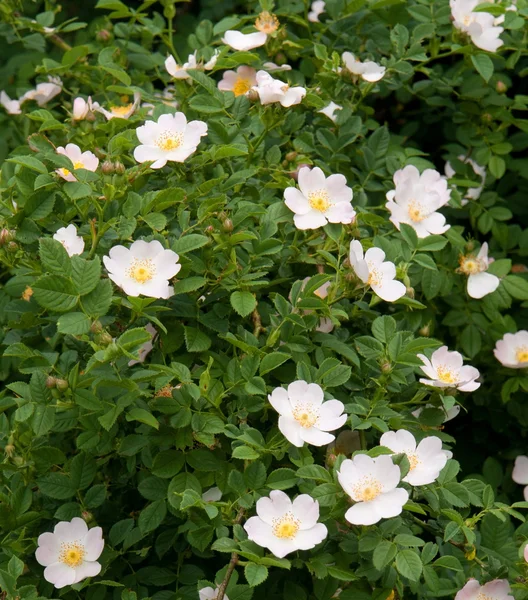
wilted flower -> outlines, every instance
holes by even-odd
[[[50,77],[48,82],[41,83],[37,84],[36,88],[25,93],[20,99],[20,103],[21,103],[27,100],[35,100],[39,106],[43,106],[50,100],[62,91],[62,81],[58,78],[54,78]]]
[[[277,71],[288,71],[293,70],[291,66],[287,64],[283,64],[279,65],[275,63],[271,62],[264,62],[263,64],[263,68],[270,72]]]
[[[87,578],[99,575],[102,566],[97,561],[102,552],[104,545],[101,527],[95,527],[89,530],[85,521],[76,517],[69,522],[65,521],[59,522],[55,527],[53,533],[42,533],[38,539],[38,547],[36,551],[36,558],[39,564],[46,567],[44,571],[44,578],[58,589],[77,583]]]
[[[244,526],[250,540],[261,546],[270,550],[276,557],[281,558],[294,551],[311,549],[324,540],[328,533],[326,526],[318,522],[319,516],[319,503],[307,494],[298,495],[293,502],[283,491],[275,490],[270,492],[269,498],[264,497],[259,499],[256,504],[257,516],[250,517]]]
[[[236,50],[243,51],[247,51],[264,45],[267,40],[267,34],[263,32],[257,32],[246,34],[233,30],[229,30],[224,33],[222,41],[225,44]]]
[[[111,280],[124,290],[126,294],[134,297],[141,295],[156,298],[168,299],[175,292],[168,282],[173,277],[180,271],[181,266],[178,262],[180,256],[171,250],[164,249],[160,242],[156,240],[149,242],[137,239],[129,248],[119,245],[110,249],[109,256],[104,256],[103,261]]]
[[[300,86],[292,87],[280,80],[272,78],[269,74],[264,71],[258,71],[256,77],[257,85],[252,88],[258,93],[260,101],[263,105],[278,102],[284,107],[288,107],[300,103],[306,94],[306,89]]]
[[[147,120],[144,125],[137,128],[136,133],[141,145],[135,148],[133,157],[140,163],[148,161],[154,161],[150,168],[155,169],[162,168],[169,161],[182,162],[196,151],[201,138],[207,134],[207,126],[206,122],[195,120],[188,123],[185,115],[181,111],[173,115],[167,114],[161,115],[157,122]]]
[[[53,238],[61,243],[70,257],[76,255],[80,255],[84,250],[85,243],[83,238],[77,235],[77,230],[75,225],[71,224],[66,227],[63,227],[57,230],[53,237]]]
[[[77,97],[74,99],[73,106],[72,115],[74,120],[83,120],[96,108],[100,106],[97,102],[93,103],[90,96],[87,101],[81,97]]]
[[[260,31],[268,35],[274,33],[279,27],[280,23],[277,17],[273,14],[268,11],[264,11],[260,13],[255,22],[255,28]]]
[[[94,172],[96,171],[100,160],[90,151],[81,152],[81,149],[75,144],[70,143],[65,146],[67,147],[57,147],[57,153],[67,156],[73,164],[74,170],[83,169]],[[55,171],[63,178],[68,181],[73,182],[78,181],[72,172],[65,168],[60,168]]]
[[[516,456],[514,467],[512,474],[513,481],[521,485],[527,486],[523,489],[523,494],[526,501],[528,501],[528,457],[523,455]]]
[[[494,351],[495,357],[506,367],[519,369],[528,367],[528,331],[522,330],[516,333],[506,333],[502,339],[497,341]]]
[[[329,223],[340,223],[349,224],[354,220],[356,213],[352,206],[353,190],[347,186],[346,178],[340,174],[336,174],[326,177],[319,167],[312,168],[304,167],[299,170],[298,177],[299,190],[295,187],[289,187],[285,189],[284,194],[285,203],[294,214],[294,223],[299,230],[316,229]]]
[[[230,70],[224,72],[223,75],[222,80],[218,82],[218,89],[222,91],[232,91],[236,97],[249,94],[248,93],[257,82],[256,77],[256,70],[248,66],[239,66],[236,71]]]
[[[393,262],[385,261],[385,255],[384,251],[376,247],[369,248],[363,256],[363,249],[361,243],[357,240],[353,240],[350,245],[350,251],[349,258],[351,265],[359,279],[364,283],[370,286],[375,293],[384,300],[389,302],[393,302],[404,296],[406,292],[406,288],[404,284],[396,280],[396,268]]]
[[[508,581],[504,579],[491,581],[481,586],[478,580],[471,578],[462,589],[458,591],[455,597],[455,600],[514,600],[514,597],[510,594],[511,590]]]
[[[445,416],[443,422],[443,424],[455,418],[459,414],[461,409],[460,405],[455,405],[451,408],[446,410],[443,406],[438,409],[443,411]],[[424,409],[437,408],[432,404],[426,404],[425,407],[420,407],[411,413],[415,418],[419,418]]]
[[[300,380],[289,384],[287,390],[281,387],[275,388],[268,398],[269,402],[280,415],[278,425],[281,432],[294,446],[301,447],[306,443],[317,446],[323,446],[333,441],[335,436],[326,432],[335,430],[343,426],[347,419],[347,415],[343,414],[344,406],[341,401],[333,400],[324,401],[324,392],[319,385]]]
[[[496,52],[498,48],[502,46],[504,42],[499,37],[504,30],[503,28],[497,26],[493,15],[487,12],[474,12],[474,9],[480,4],[484,3],[486,0],[450,0],[451,12],[454,26],[461,31],[467,33],[470,37],[472,41],[477,47],[490,52]]]
[[[458,158],[461,162],[471,165],[473,170],[481,179],[481,186],[468,188],[461,202],[463,206],[467,204],[469,200],[477,200],[483,191],[486,178],[486,169],[478,164],[472,159],[461,154]],[[449,161],[445,164],[445,173],[448,178],[452,178],[456,174]]]
[[[345,515],[345,519],[354,525],[371,525],[378,522],[383,518],[390,518],[401,514],[404,504],[408,501],[409,495],[405,489],[396,487],[400,481],[400,468],[394,464],[390,456],[384,455],[374,458],[364,454],[360,454],[351,459],[347,459],[343,461],[337,474],[340,485],[356,504],[349,508]]]
[[[98,104],[94,106],[94,110],[103,114],[108,121],[114,118],[128,119],[136,110],[139,105],[141,97],[139,93],[135,91],[134,95],[134,99],[133,103],[128,104],[119,106],[117,105],[110,107],[110,110],[105,109]]]
[[[443,346],[432,353],[430,361],[425,355],[421,354],[417,355],[425,365],[421,369],[430,379],[421,378],[420,382],[434,387],[445,388],[456,388],[461,391],[468,392],[476,390],[481,384],[475,380],[480,376],[479,371],[474,367],[467,365],[463,367],[463,359],[461,354],[456,351],[449,351],[447,346]]]
[[[349,52],[344,52],[341,56],[347,70],[353,74],[359,76],[366,81],[371,82],[376,82],[382,79],[385,74],[386,68],[373,61],[368,61],[362,62]]]
[[[21,114],[21,110],[20,101],[18,100],[11,99],[4,91],[0,91],[0,103],[5,109],[8,114]]]
[[[334,122],[336,121],[336,111],[341,110],[343,107],[331,101],[326,107],[318,111],[318,112],[323,114],[329,118]]]
[[[467,287],[468,295],[473,298],[479,299],[495,291],[499,285],[500,279],[495,275],[486,272],[493,259],[488,258],[488,243],[483,243],[477,256],[471,255],[465,255],[460,258],[460,266],[458,271],[468,276]]]
[[[388,448],[396,454],[405,453],[410,464],[409,473],[401,480],[414,486],[426,485],[434,482],[437,478],[449,459],[453,454],[448,451],[442,450],[442,443],[441,439],[435,436],[425,437],[417,446],[415,437],[408,431],[403,428],[395,432],[391,431],[387,432],[382,435],[380,441],[380,445]]]
[[[209,587],[202,588],[199,592],[199,600],[217,600],[218,594],[220,590],[217,588],[215,589],[209,586]],[[228,596],[224,592],[223,600],[229,600]]]
[[[399,231],[401,223],[408,224],[414,228],[419,238],[424,238],[431,234],[441,234],[448,230],[450,226],[445,224],[445,217],[435,211],[449,202],[451,192],[448,188],[447,179],[435,170],[427,168],[421,175],[416,167],[411,164],[395,172],[393,178],[396,188],[386,193],[387,200],[386,207],[391,213],[390,219]]]
[[[308,20],[311,22],[319,22],[319,16],[325,11],[325,7],[326,3],[324,0],[314,0],[311,5],[311,9],[308,13]]]
[[[137,360],[131,360],[127,363],[129,367],[134,365],[139,364],[144,362],[148,354],[152,351],[154,342],[158,334],[158,333],[154,326],[150,323],[148,323],[145,328],[147,332],[151,335],[151,339],[147,342],[143,343],[138,352],[138,356],[139,356]]]

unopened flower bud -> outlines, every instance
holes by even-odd
[[[381,365],[381,370],[384,372],[388,372],[391,370],[392,366],[390,362],[388,361],[384,361]]]
[[[465,558],[470,561],[472,561],[475,559],[476,555],[476,550],[475,546],[472,546],[467,548],[465,554]]]
[[[218,219],[221,221],[223,221],[228,218],[228,214],[224,211],[221,211],[218,215]]]
[[[126,170],[125,166],[122,162],[118,161],[115,161],[114,164],[114,169],[115,173],[120,174],[124,174]]]
[[[526,265],[522,264],[516,264],[511,267],[511,272],[514,273],[523,273],[528,272],[528,268]]]
[[[84,510],[86,511],[82,511],[81,515],[84,521],[88,524],[93,521],[93,514],[88,511]]]
[[[250,89],[247,93],[246,95],[248,99],[252,102],[254,102],[258,100],[259,96],[257,91],[253,89]]]
[[[66,391],[69,387],[69,385],[67,381],[63,379],[57,379],[56,382],[56,388],[60,391]]]
[[[108,30],[104,29],[103,29],[99,31],[98,31],[96,35],[97,40],[102,42],[106,42],[110,40],[111,38],[111,34]]]
[[[329,468],[333,467],[337,458],[336,454],[332,452],[331,452],[327,454],[326,459],[326,463]]]
[[[7,250],[10,252],[15,252],[18,248],[18,244],[14,241],[10,241],[7,245]]]
[[[233,224],[232,220],[228,218],[229,219],[225,219],[223,223],[223,227],[224,231],[228,232],[232,232],[234,227]]]
[[[214,227],[212,225],[208,225],[210,226],[207,226],[205,231],[208,233],[213,233],[214,231]]]
[[[493,119],[492,115],[489,113],[483,113],[481,117],[482,121],[486,122],[487,123],[491,123]]]
[[[499,80],[496,84],[496,91],[499,93],[504,93],[507,91],[507,87],[503,81]]]
[[[429,336],[431,332],[429,324],[425,325],[419,330],[419,332],[420,336],[424,337],[428,337]]]
[[[103,163],[101,168],[104,174],[113,174],[115,169],[114,168],[114,164],[113,162],[109,160],[105,160]]]
[[[281,66],[287,62],[287,57],[283,52],[279,52],[276,56],[274,61],[277,65]]]
[[[0,246],[2,246],[8,243],[14,239],[14,232],[9,230],[5,228],[4,228],[0,230]]]
[[[293,151],[291,151],[285,155],[285,159],[289,162],[291,162],[295,160],[298,154],[297,152]]]
[[[113,342],[112,337],[108,332],[103,332],[99,334],[98,334],[95,341],[100,345],[106,346]]]
[[[415,297],[415,291],[413,287],[409,286],[406,289],[406,294],[409,298],[414,299]]]
[[[50,389],[53,388],[55,388],[57,380],[56,379],[56,378],[52,376],[48,376],[45,383],[46,387]]]
[[[99,320],[95,320],[92,324],[90,328],[90,331],[95,334],[101,333],[103,331],[103,327],[100,321]]]

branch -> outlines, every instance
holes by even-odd
[[[234,551],[231,555],[231,559],[228,566],[225,577],[218,589],[218,593],[215,600],[224,600],[225,593],[231,577],[234,570],[238,562],[239,558],[238,554]],[[233,523],[234,524],[238,524],[242,521],[244,514],[245,510],[241,508],[238,513]]]

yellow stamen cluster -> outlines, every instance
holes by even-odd
[[[133,105],[130,102],[130,104],[123,106],[113,106],[110,108],[110,112],[114,115],[118,117],[122,117],[128,113],[132,108]]]
[[[379,496],[382,492],[382,484],[376,479],[370,476],[365,476],[357,483],[352,488],[353,493],[352,496],[355,501],[359,501],[368,502],[373,500]]]
[[[291,411],[296,421],[304,428],[309,428],[315,425],[319,417],[318,411],[313,405],[307,404],[302,403],[295,406],[295,408]]]
[[[528,349],[525,345],[516,349],[516,356],[517,362],[521,363],[528,362]]]
[[[410,219],[414,222],[420,222],[424,220],[426,216],[423,213],[423,207],[419,202],[415,200],[411,200],[408,205],[408,212]]]
[[[312,209],[322,212],[326,212],[329,208],[331,204],[330,200],[330,196],[326,190],[316,190],[308,194],[309,203]]]
[[[72,568],[80,566],[82,564],[85,554],[85,550],[83,545],[78,542],[73,542],[71,543],[61,543],[61,549],[59,555],[59,561],[63,563]]]
[[[251,83],[249,79],[240,77],[238,77],[233,87],[233,91],[234,95],[238,97],[247,93],[251,88]]]
[[[445,383],[451,384],[456,383],[457,379],[456,375],[454,374],[452,370],[445,366],[441,366],[437,368],[437,375],[439,380]]]
[[[28,302],[29,302],[33,294],[34,293],[32,288],[29,286],[27,286],[22,294],[22,299]]]
[[[178,149],[182,145],[183,141],[183,134],[170,131],[164,131],[156,138],[155,145],[159,148],[164,151],[169,151]]]
[[[255,22],[255,28],[264,33],[269,34],[274,33],[279,27],[280,23],[277,17],[273,14],[267,11],[263,11],[257,18]]]
[[[297,533],[300,527],[300,521],[294,517],[292,513],[287,513],[279,519],[274,519],[272,529],[274,534],[277,538],[284,539],[293,539]]]
[[[476,274],[486,270],[487,266],[484,262],[473,255],[466,255],[460,257],[459,262],[460,266],[458,271],[464,274],[469,275]]]
[[[154,276],[156,272],[156,268],[151,259],[134,259],[131,265],[127,270],[127,275],[138,283],[142,284],[147,282],[151,280]]]

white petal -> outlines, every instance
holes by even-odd
[[[516,457],[514,466],[512,474],[513,481],[519,484],[524,485],[528,484],[528,456],[520,455]]]
[[[272,393],[268,395],[268,399],[273,408],[281,415],[284,415],[290,417],[292,416],[291,406],[287,390],[279,387],[274,389]]]
[[[44,575],[45,580],[53,584],[58,590],[66,586],[74,584],[75,578],[75,570],[62,563],[56,563],[45,568]]]
[[[59,538],[61,542],[70,542],[82,539],[85,537],[88,532],[88,528],[86,522],[82,519],[78,517],[74,517],[70,522],[62,521],[55,525],[54,534]]]
[[[102,527],[94,527],[89,530],[84,539],[85,555],[85,560],[90,562],[95,561],[99,558],[103,550],[104,546],[104,540],[102,537]]]
[[[304,445],[304,441],[301,437],[300,431],[302,428],[300,424],[292,417],[280,416],[278,422],[278,427],[281,432],[289,442],[298,447],[302,447]]]
[[[468,275],[467,290],[469,296],[476,299],[479,299],[495,291],[498,287],[500,283],[500,279],[496,276],[490,273],[484,272]]]
[[[286,206],[293,212],[297,214],[306,214],[312,210],[308,200],[297,188],[293,187],[287,187],[284,192],[284,197]]]
[[[327,527],[321,523],[317,523],[310,529],[305,529],[307,530],[300,529],[293,540],[297,548],[301,550],[308,550],[313,548],[327,537],[328,533]]]
[[[319,503],[307,494],[301,494],[295,498],[292,504],[292,512],[295,518],[299,520],[301,530],[308,530],[315,526],[319,518]]]
[[[100,572],[102,567],[100,563],[96,562],[83,562],[80,566],[75,569],[75,578],[73,583],[78,583],[86,578],[91,577],[97,576]]]
[[[60,551],[60,539],[52,533],[47,532],[40,535],[38,539],[38,547],[36,551],[36,558],[38,563],[43,566],[48,566],[57,562]]]
[[[236,50],[245,51],[253,49],[265,45],[268,35],[262,32],[258,32],[247,34],[232,30],[224,32],[223,42]]]
[[[310,212],[304,215],[294,215],[294,222],[297,228],[301,230],[316,229],[323,226],[327,224],[327,220],[323,213],[315,210],[311,210]]]
[[[256,511],[259,518],[265,523],[271,526],[274,522],[274,519],[278,519],[280,518],[292,510],[292,502],[287,494],[279,490],[274,490],[270,492],[269,497],[263,497],[258,500],[256,506]]]
[[[397,454],[401,453],[414,452],[416,449],[416,441],[414,436],[408,431],[404,429],[399,429],[401,430],[387,432],[382,435],[380,441],[380,445],[390,449]]]
[[[300,437],[307,443],[316,446],[323,446],[329,444],[335,440],[335,436],[331,434],[321,431],[315,427],[307,428],[301,427],[299,433]]]

